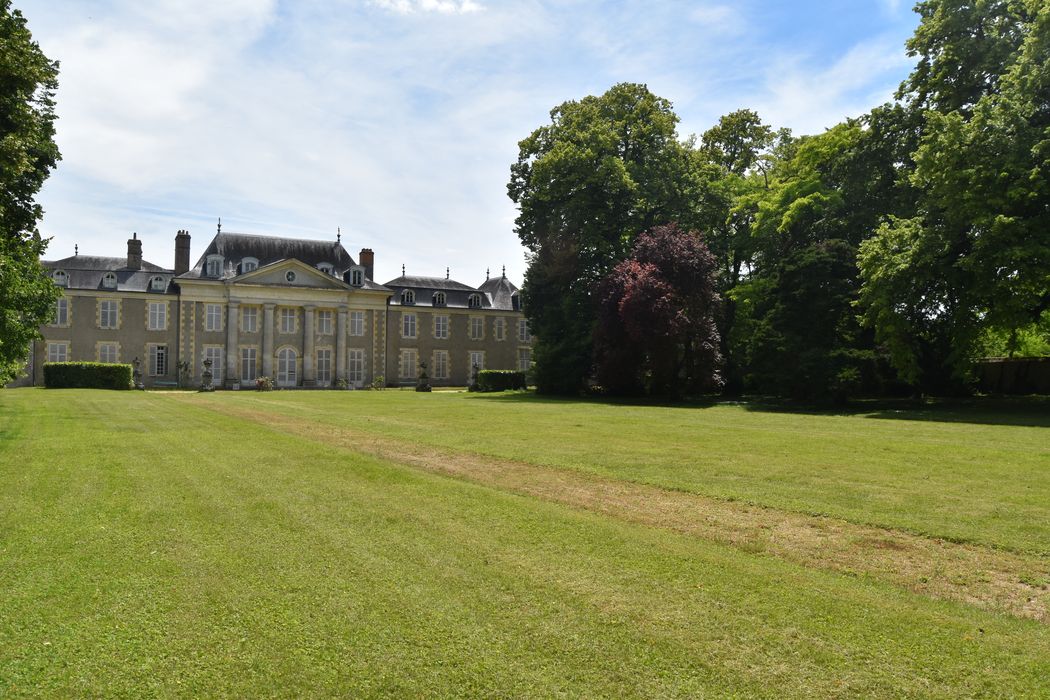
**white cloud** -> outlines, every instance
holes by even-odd
[[[728,5],[700,5],[692,10],[689,15],[691,21],[711,30],[735,34],[741,31],[744,26],[744,20],[740,11],[735,7]]]
[[[381,8],[400,14],[411,14],[419,12],[436,12],[442,14],[467,14],[481,11],[483,6],[472,0],[372,0],[372,4]]]

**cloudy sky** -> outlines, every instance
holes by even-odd
[[[549,120],[549,109],[564,101],[600,93],[619,81],[641,82],[674,104],[683,137],[706,130],[723,114],[747,106],[771,124],[813,134],[888,99],[912,65],[902,47],[918,22],[908,3],[897,0],[594,1],[590,0],[14,0],[47,56],[61,61],[58,137],[63,159],[39,196],[46,212],[41,231],[52,238],[48,259],[73,254],[121,255],[133,230],[144,240],[144,258],[171,267],[175,230],[190,229],[195,261],[222,219],[224,230],[323,239],[337,234],[354,257],[362,246],[375,249],[378,281],[396,277],[403,263],[410,274],[444,274],[475,285],[502,265],[519,284],[525,268],[524,253],[513,231],[514,207],[505,194],[510,165],[517,157],[517,142]]]

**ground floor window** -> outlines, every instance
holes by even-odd
[[[297,383],[297,354],[295,350],[291,348],[282,348],[277,355],[278,365],[277,380],[278,386],[295,386]]]
[[[531,367],[531,348],[519,348],[518,353],[518,368],[520,371],[527,372]]]
[[[257,378],[257,348],[249,347],[251,348],[241,348],[241,368],[240,377],[242,382],[254,382]]]
[[[434,354],[433,378],[442,380],[448,379],[448,351],[436,351]]]
[[[223,369],[223,358],[224,354],[223,347],[219,346],[210,346],[204,348],[202,360],[211,359],[212,385],[221,385],[224,372]],[[203,373],[203,366],[201,370]]]
[[[167,345],[149,345],[149,372],[150,376],[162,376],[167,374],[168,366]]]
[[[316,363],[316,379],[319,384],[324,385],[330,385],[332,378],[332,349],[318,349]]]
[[[348,352],[348,381],[358,384],[364,381],[364,349],[350,349]]]
[[[119,360],[119,345],[116,343],[100,343],[97,347],[97,351],[98,361],[102,363],[117,363]]]
[[[66,362],[69,358],[69,344],[62,342],[51,342],[47,344],[47,362]]]
[[[471,372],[472,374],[476,368],[478,372],[484,369],[485,354],[484,351],[471,351],[469,354],[469,363]]]
[[[417,376],[417,353],[416,349],[401,349],[401,360],[400,375],[401,379],[415,379]]]

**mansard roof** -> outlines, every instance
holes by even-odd
[[[512,296],[518,289],[504,277],[487,280],[479,287],[472,287],[463,283],[447,278],[402,275],[388,282],[383,285],[397,292],[391,300],[391,305],[401,305],[404,290],[412,290],[415,294],[414,306],[432,306],[434,292],[444,292],[446,296],[445,307],[454,308],[470,308],[469,299],[470,294],[481,294],[481,309],[506,310],[519,310],[514,307]]]
[[[221,255],[224,260],[223,278],[236,277],[240,262],[246,258],[254,258],[259,268],[286,259],[296,259],[313,267],[323,263],[330,263],[339,277],[355,265],[354,260],[338,241],[326,240],[313,240],[228,232],[219,232],[211,241],[195,265],[185,276],[190,277],[202,277],[205,269],[207,258],[212,255]]]
[[[151,288],[151,282],[154,277],[160,276],[164,278],[164,292],[174,292],[171,282],[174,275],[173,271],[143,260],[140,270],[127,268],[127,258],[83,255],[75,255],[63,259],[52,261],[42,261],[43,267],[53,273],[59,270],[65,271],[67,278],[65,289],[106,290],[102,283],[104,275],[108,272],[113,272],[117,277],[116,291],[161,292]]]
[[[519,292],[518,288],[509,281],[504,274],[503,276],[490,278],[480,285],[479,289],[489,295],[493,308],[512,310],[520,310],[520,301],[517,307],[515,305],[515,295]]]

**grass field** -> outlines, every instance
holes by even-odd
[[[1033,697],[1050,695],[1050,423],[1045,402],[954,405],[904,412],[874,407],[840,415],[800,414],[744,405],[660,407],[437,392],[295,392],[211,394],[19,390],[0,392],[0,696],[484,696]]]

